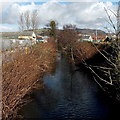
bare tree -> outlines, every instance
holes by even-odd
[[[19,16],[19,20],[18,23],[20,31],[23,31],[25,29],[24,26],[25,25],[24,20],[24,14],[22,12]]]
[[[33,30],[38,28],[39,26],[39,20],[38,11],[34,10],[31,14],[31,26]]]
[[[105,11],[108,18],[108,22],[114,30],[116,35],[116,39],[114,40],[112,40],[110,47],[111,51],[107,52],[108,51],[104,50],[101,52],[93,43],[93,45],[96,49],[103,57],[105,59],[105,63],[102,65],[95,66],[93,65],[88,65],[83,59],[84,64],[89,68],[94,75],[95,82],[96,81],[104,90],[108,90],[106,89],[105,88],[107,87],[104,88],[100,83],[101,80],[102,81],[106,83],[104,84],[110,85],[112,89],[112,91],[117,100],[119,100],[120,102],[120,0],[118,3],[117,11],[113,12],[115,11],[110,10],[105,8]],[[112,18],[111,17],[111,16],[108,11],[111,11],[114,15],[116,19],[116,22],[114,22]],[[102,73],[102,77],[100,74],[96,73],[96,70],[98,70]],[[98,79],[100,80],[99,82]]]
[[[111,85],[115,86],[116,89],[120,89],[120,82],[119,84],[120,80],[120,37],[119,39],[120,33],[120,2],[118,2],[118,4],[117,11],[115,12],[111,10],[104,8],[107,16],[108,17],[108,21],[107,21],[112,28],[113,28],[116,35],[116,39],[114,40],[112,40],[110,47],[111,48],[111,52],[109,53],[105,50],[102,51],[102,52],[96,47],[94,43],[93,44],[93,45],[96,49],[103,57],[105,60],[105,64],[99,66],[87,65],[87,64],[84,60],[84,62],[92,72],[98,78],[102,81],[103,81],[108,84]],[[94,68],[98,69],[104,74],[104,78],[101,76],[100,76],[96,73]],[[111,17],[111,16],[108,11],[111,11],[114,15],[116,19],[116,22],[113,21]],[[107,77],[109,79],[103,79]]]
[[[75,30],[76,29],[76,25],[68,24],[69,25],[64,25],[63,28],[65,30]]]
[[[115,12],[111,10],[110,10],[116,18],[116,23],[118,24],[115,24],[111,18],[111,16],[109,14],[107,9],[105,7],[105,9],[108,19],[109,24],[111,25],[115,32],[116,36],[116,37],[115,41],[112,41],[113,55],[115,59],[114,61],[116,65],[117,71],[119,68],[118,69],[120,62],[119,64],[120,50],[120,37],[119,39],[120,33],[120,1],[118,2],[117,11]]]
[[[63,26],[63,30],[59,33],[58,38],[59,45],[62,49],[63,51],[67,51],[67,54],[68,52],[73,61],[74,63],[73,49],[74,45],[77,41],[78,37],[77,33],[75,29],[76,29],[76,26],[71,24],[67,25],[65,25]]]
[[[62,37],[61,41],[62,45],[70,49],[71,47],[72,49],[72,47],[77,40],[78,35],[77,34],[76,29],[75,31],[76,27],[77,26],[70,24],[68,25],[64,25],[63,27],[62,36],[60,37]]]
[[[25,10],[24,17],[26,30],[29,30],[30,28],[31,22],[30,15],[30,11],[28,9],[26,12]]]
[[[113,40],[109,46],[109,50],[107,49],[100,50],[94,43],[91,43],[92,45],[99,54],[100,55],[100,59],[102,59],[101,63],[100,61],[96,62],[97,58],[96,58],[95,62],[91,61],[88,62],[84,57],[82,58],[79,57],[79,59],[82,59],[82,63],[93,73],[93,77],[94,79],[103,90],[109,93],[110,92],[115,98],[116,99],[120,101],[120,2],[118,2],[117,12],[113,12],[111,9],[110,11],[114,14],[116,18],[116,22],[114,22],[109,14],[108,9],[105,8],[106,13],[108,18],[108,23],[111,25],[115,32],[116,36],[116,40]],[[70,45],[72,49],[77,51],[77,55],[76,57],[74,53],[75,59],[78,56],[83,56],[85,55],[81,48],[79,51],[78,47],[74,48],[72,48],[74,41],[72,40],[75,40],[72,34],[72,33],[69,32],[68,35],[65,33],[65,35],[62,35],[62,40],[60,43],[63,42],[64,44],[69,46]],[[72,30],[71,25],[70,26],[66,25],[68,26],[64,26],[64,31],[63,33],[67,30]],[[66,36],[68,36],[69,34],[69,37]],[[73,42],[70,42],[71,41]]]

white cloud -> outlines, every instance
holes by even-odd
[[[0,0],[0,3],[9,2],[48,2],[49,1],[54,2],[58,1],[63,2],[100,2],[98,1],[102,2],[100,1],[107,2],[105,1],[114,2],[118,2],[120,0]]]
[[[15,24],[17,23],[17,20],[19,12],[19,5],[15,3],[16,4],[13,4],[6,7],[8,8],[4,9],[3,8],[2,15],[2,23]]]
[[[63,26],[61,25],[72,23],[70,24],[75,24],[81,28],[100,28],[105,25],[106,14],[104,10],[104,6],[105,7],[112,9],[114,8],[114,5],[110,2],[102,3],[104,2],[96,2],[98,3],[93,2],[89,3],[91,1],[97,1],[95,0],[80,0],[83,1],[90,1],[88,2],[74,2],[63,4],[60,3],[56,1],[57,2],[52,2],[50,1],[39,5],[35,5],[33,1],[32,4],[26,5],[21,5],[17,3],[4,4],[3,11],[2,9],[3,17],[2,15],[3,19],[2,20],[3,24],[13,24],[17,25],[18,18],[19,14],[19,12],[23,12],[27,10],[31,10],[37,9],[39,14],[41,26],[43,27],[44,26],[51,20],[56,20],[59,24],[59,26]],[[114,18],[112,14],[110,13],[112,18]],[[31,1],[33,0],[29,0]]]

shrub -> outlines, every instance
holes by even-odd
[[[3,79],[2,87],[3,95],[2,99],[3,107],[2,114],[4,119],[13,118],[15,117],[20,104],[21,104],[24,102],[23,97],[27,94],[29,93],[32,88],[36,83],[38,81],[43,80],[41,79],[45,73],[50,73],[53,68],[55,62],[56,50],[55,46],[54,44],[46,43],[39,43],[31,47],[20,49],[16,49],[16,51],[5,56],[4,59],[2,67]]]

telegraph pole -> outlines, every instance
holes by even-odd
[[[97,28],[96,30],[96,42],[97,40]]]

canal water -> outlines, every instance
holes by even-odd
[[[65,57],[58,57],[58,61],[55,73],[53,74],[44,76],[43,81],[45,86],[42,90],[38,90],[34,91],[33,96],[32,95],[33,100],[23,107],[22,108],[19,112],[19,114],[23,115],[26,119],[30,118],[34,120],[34,119],[41,120],[47,119],[48,120],[60,119],[79,120],[119,120],[120,118],[120,105],[111,99],[106,95],[104,93],[98,85],[93,79],[91,75],[81,69],[80,71],[75,71],[75,65],[74,67],[70,64],[67,61]]]

